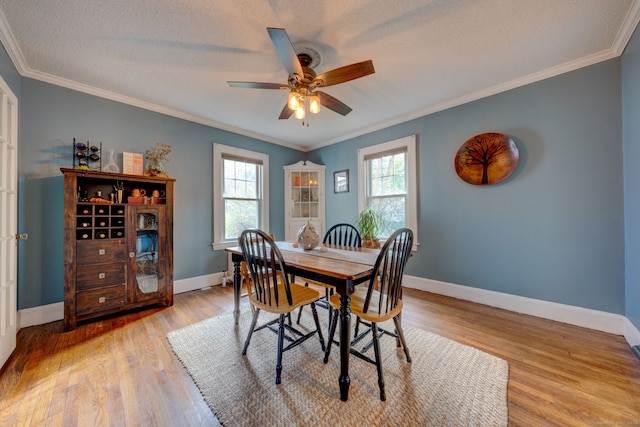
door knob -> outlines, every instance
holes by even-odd
[[[16,239],[20,239],[27,240],[28,238],[28,234],[26,233],[22,234],[16,234],[15,237]]]

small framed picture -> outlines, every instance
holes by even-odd
[[[338,193],[349,192],[349,170],[342,170],[334,172],[334,193]]]

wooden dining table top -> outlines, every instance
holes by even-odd
[[[313,272],[334,278],[341,281],[351,280],[356,282],[371,275],[376,260],[379,253],[377,249],[351,247],[335,245],[322,245],[310,250],[305,250],[291,242],[277,241],[276,245],[283,255],[286,265],[291,268],[308,272]],[[242,255],[241,247],[226,248],[227,251],[235,254]]]

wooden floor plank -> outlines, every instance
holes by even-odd
[[[62,332],[62,321],[23,329],[19,332],[17,349],[0,373],[0,425],[38,426],[42,425],[61,426],[107,425],[144,426],[180,425],[191,426],[220,426],[166,340],[167,332],[233,310],[233,289],[216,286],[211,289],[177,294],[173,308],[156,307],[81,324],[74,331]],[[505,359],[509,362],[508,410],[510,426],[640,425],[640,360],[622,337],[407,288],[404,293],[403,324],[430,331]],[[247,300],[242,299],[242,311],[249,311]]]

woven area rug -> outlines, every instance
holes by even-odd
[[[506,395],[508,376],[507,361],[428,332],[405,326],[403,328],[413,363],[407,363],[402,350],[395,347],[395,339],[387,336],[380,339],[387,401],[379,401],[376,367],[352,356],[350,360],[350,375],[351,383],[348,402],[339,401],[339,348],[333,345],[330,361],[325,365],[322,361],[323,354],[316,336],[283,354],[282,384],[275,385],[275,370],[277,335],[269,330],[255,332],[245,357],[241,353],[251,319],[251,312],[242,313],[238,327],[234,327],[232,313],[222,315],[170,332],[166,338],[200,390],[209,407],[224,426],[346,426],[350,425],[395,426],[506,426],[508,419]],[[303,318],[303,325],[312,325],[311,309],[305,308]],[[259,325],[274,316],[261,311]],[[322,327],[326,331],[326,313],[321,319]],[[327,310],[319,309],[321,315]]]

